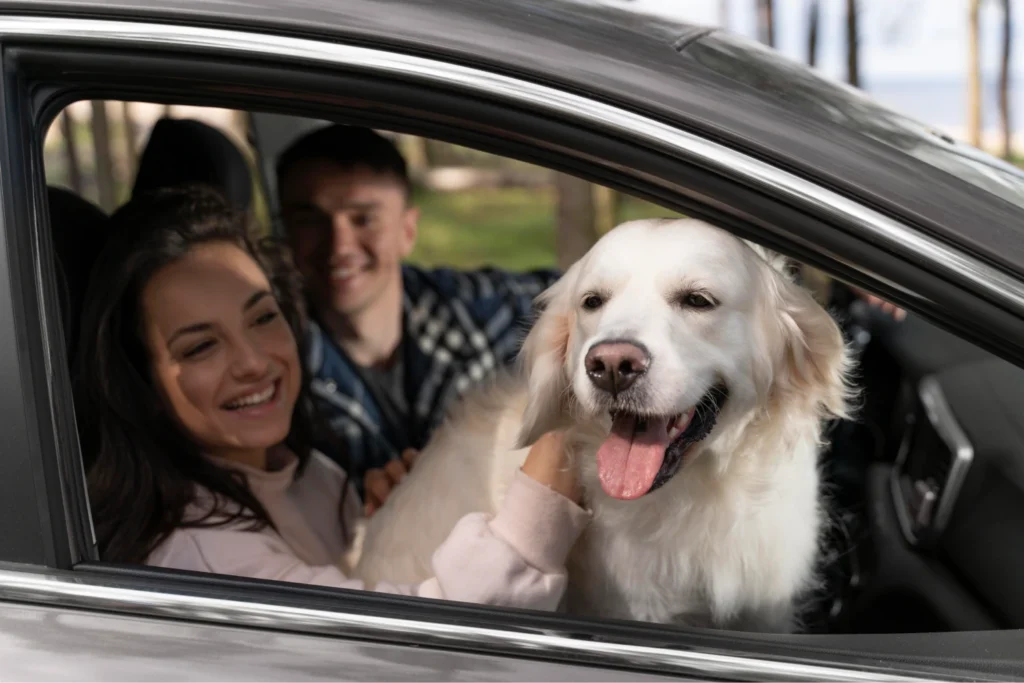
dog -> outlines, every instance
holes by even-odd
[[[593,519],[570,554],[564,610],[572,614],[734,630],[788,632],[796,629],[800,598],[815,586],[817,552],[826,517],[820,486],[818,460],[827,420],[847,416],[853,394],[849,380],[852,359],[835,320],[788,274],[784,258],[699,220],[635,220],[612,229],[537,300],[542,312],[523,343],[518,370],[497,376],[491,384],[464,397],[385,504],[369,521],[355,574],[371,585],[380,580],[416,582],[432,576],[431,556],[461,516],[478,511],[493,513],[516,469],[522,465],[530,445],[548,431],[561,429]]]

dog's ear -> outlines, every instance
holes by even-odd
[[[528,386],[527,403],[517,441],[517,448],[524,448],[534,443],[544,434],[559,427],[564,420],[566,395],[569,387],[568,356],[575,317],[575,308],[571,299],[572,285],[579,267],[574,265],[536,299],[542,311],[525,340],[518,358]]]
[[[785,396],[790,399],[811,402],[823,415],[844,418],[848,416],[853,395],[849,379],[852,368],[852,357],[836,321],[813,297],[809,292],[794,281],[785,258],[758,248],[757,253],[767,262],[765,290],[767,297],[766,306],[762,313],[762,321],[771,338],[767,347],[774,357],[767,360],[771,369],[768,373],[769,391],[778,398]]]

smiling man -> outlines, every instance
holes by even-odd
[[[449,269],[426,270],[403,264],[415,246],[420,211],[411,203],[411,187],[404,159],[388,139],[367,128],[333,125],[307,134],[282,154],[277,165],[278,188],[284,224],[308,293],[313,320],[307,342],[313,392],[335,435],[347,448],[350,471],[357,482],[365,485],[364,495],[372,512],[411,462],[408,455],[423,446],[450,404],[468,389],[514,359],[533,317],[533,298],[559,277],[553,270],[514,274],[490,268],[465,273]],[[318,443],[322,451],[337,458],[337,448]]]

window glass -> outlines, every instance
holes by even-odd
[[[757,43],[720,31],[712,39],[698,41],[688,47],[686,52],[704,66],[762,93],[780,106],[791,108],[843,126],[903,152],[1020,207],[1024,207],[1024,173],[1019,168],[953,139],[931,127],[881,106],[858,90],[820,76]]]

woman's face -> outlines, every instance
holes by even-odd
[[[156,272],[143,289],[141,300],[144,339],[150,355],[153,376],[164,403],[187,433],[208,453],[259,466],[263,463],[266,449],[283,441],[290,430],[292,413],[300,389],[301,371],[296,341],[271,292],[270,283],[259,265],[243,249],[223,241],[194,247],[184,258]]]

